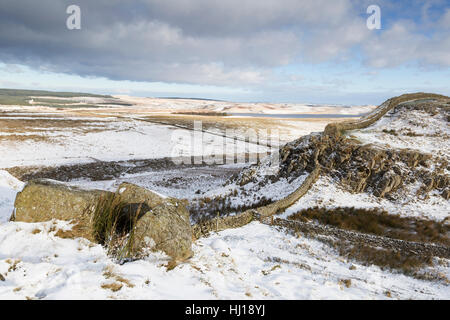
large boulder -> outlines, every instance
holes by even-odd
[[[131,234],[131,248],[128,248],[128,256],[134,258],[148,250],[162,250],[175,261],[184,261],[192,256],[192,231],[188,212],[183,201],[173,198],[166,198],[144,188],[128,183],[121,184],[116,193],[98,190],[87,190],[66,185],[62,183],[50,180],[34,180],[29,182],[16,198],[15,211],[11,220],[25,222],[41,222],[55,219],[72,221],[77,226],[72,229],[77,231],[72,236],[86,238],[92,241],[103,241],[99,238],[98,219],[104,213],[108,214],[115,208],[105,207],[112,203],[121,204],[118,213],[117,221],[122,224],[134,226]],[[122,230],[115,230],[119,235]]]
[[[189,217],[189,213],[182,201],[178,199],[163,197],[155,193],[141,187],[128,183],[124,183],[119,186],[118,191],[122,202],[130,204],[136,209],[134,214],[138,215],[134,230],[133,237],[132,254],[137,254],[146,248],[163,251],[175,261],[183,261],[191,257],[193,253],[191,248],[192,244],[192,231]]]
[[[21,192],[17,194],[14,206],[16,207],[11,220],[23,222],[39,222],[48,221],[53,219],[64,220],[71,220],[76,224],[77,236],[86,238],[94,241],[93,216],[97,204],[102,197],[106,197],[110,192],[98,190],[86,190],[79,188],[73,187],[51,180],[31,180],[24,188]]]

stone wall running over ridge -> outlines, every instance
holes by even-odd
[[[193,235],[195,239],[206,235],[212,231],[217,231],[244,226],[254,220],[261,220],[281,212],[292,205],[305,195],[321,174],[321,166],[316,157],[313,169],[300,187],[286,197],[271,204],[248,210],[238,215],[220,218],[215,218],[208,221],[199,223],[193,226]],[[380,119],[391,110],[403,103],[417,100],[438,99],[449,99],[449,97],[437,94],[427,93],[412,93],[390,98],[368,115],[358,120],[335,123],[328,124],[321,136],[328,136],[332,139],[339,138],[345,130],[363,129],[371,125]]]

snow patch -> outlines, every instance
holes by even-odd
[[[14,177],[4,170],[0,170],[0,224],[9,220],[13,212],[14,208],[14,203],[16,194],[22,190],[25,184]]]

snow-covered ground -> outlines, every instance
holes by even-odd
[[[103,248],[84,239],[62,239],[55,236],[55,229],[68,227],[66,222],[48,222],[39,224],[5,223],[0,225],[0,272],[6,280],[0,283],[0,299],[218,299],[388,299],[388,291],[393,299],[450,299],[450,292],[447,286],[415,279],[399,274],[382,271],[377,267],[367,267],[342,260],[330,248],[315,240],[294,237],[265,225],[255,222],[242,228],[224,231],[199,240],[193,245],[194,257],[187,263],[182,264],[167,272],[165,266],[168,260],[162,253],[152,254],[143,260],[131,262],[121,265],[115,264],[107,257]],[[351,278],[351,283],[348,288],[343,281]],[[114,292],[111,284],[121,288]]]
[[[38,223],[7,222],[11,212],[15,194],[24,186],[4,171],[0,171],[0,273],[4,279],[0,284],[0,299],[246,299],[450,299],[450,290],[445,284],[419,280],[400,274],[382,270],[374,266],[368,267],[344,260],[331,248],[318,241],[288,234],[282,230],[255,222],[241,228],[222,231],[196,241],[193,247],[194,255],[192,259],[170,271],[165,267],[169,260],[163,253],[154,253],[144,259],[120,265],[115,263],[107,256],[104,248],[81,238],[75,239],[63,239],[56,236],[58,229],[66,230],[72,227],[68,221],[53,221]],[[450,270],[443,261],[439,271],[448,277]],[[350,283],[344,281],[350,279]]]
[[[237,150],[247,150],[251,153],[267,152],[268,148],[258,145],[237,140],[229,139],[206,133],[193,133],[193,131],[140,121],[128,120],[120,121],[115,120],[95,119],[103,125],[99,130],[89,127],[89,131],[82,128],[50,128],[34,132],[33,135],[45,137],[45,140],[20,139],[1,141],[0,146],[0,168],[6,168],[14,166],[59,165],[73,163],[91,162],[97,160],[106,161],[161,158],[165,157],[222,155],[229,149],[236,146]],[[0,127],[0,135],[6,135],[9,133],[2,133]],[[22,133],[13,133],[18,136]]]
[[[0,170],[0,223],[8,221],[13,211],[14,207],[14,202],[16,193],[22,190],[25,184],[23,183],[12,176],[7,172],[3,170]]]
[[[245,171],[251,174],[251,179],[241,187],[239,178],[233,181],[229,181],[221,187],[216,188],[204,193],[201,197],[208,197],[213,198],[226,195],[230,205],[235,208],[239,206],[250,206],[264,199],[274,202],[286,197],[297,189],[304,182],[308,175],[307,172],[303,175],[290,179],[281,176],[277,181],[270,181],[270,175],[276,175],[279,169],[278,162],[276,160],[279,154],[275,153],[265,158],[256,166],[250,167]]]
[[[124,174],[115,180],[93,181],[85,179],[77,179],[69,182],[72,185],[92,189],[98,189],[111,191],[115,191],[122,182],[132,183],[153,191],[172,197],[183,199],[190,199],[198,197],[212,190],[223,190],[223,186],[231,175],[248,164],[237,163],[232,165],[224,165],[209,167],[202,167],[198,168],[194,167],[148,171],[136,174]]]
[[[355,137],[363,143],[373,143],[382,146],[401,149],[408,148],[418,150],[422,152],[443,156],[450,158],[450,125],[443,113],[438,113],[435,115],[419,110],[400,109],[396,113],[392,110],[375,123],[365,129],[350,131],[348,134]]]
[[[187,111],[208,111],[234,113],[252,113],[275,114],[298,114],[302,113],[311,114],[352,114],[356,115],[366,113],[371,111],[376,107],[372,105],[355,106],[335,105],[304,104],[300,103],[245,103],[222,101],[205,100],[197,99],[174,99],[168,98],[164,99],[158,98],[135,97],[124,95],[118,95],[114,97],[119,99],[123,102],[132,104],[147,112]]]

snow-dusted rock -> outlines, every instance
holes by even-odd
[[[98,200],[111,192],[96,190],[86,190],[79,188],[73,187],[51,180],[33,180],[28,183],[21,192],[18,193],[14,204],[15,212],[11,220],[23,222],[42,222],[54,219],[61,220],[72,220],[77,226],[77,235],[94,241],[93,216]]]
[[[95,190],[87,190],[70,186],[51,180],[35,180],[28,183],[22,192],[18,193],[15,203],[15,214],[12,220],[24,222],[42,222],[54,219],[61,220],[69,220],[76,224],[76,236],[83,237],[93,241],[97,241],[95,225],[96,217],[96,208],[102,200],[109,196],[120,197],[120,201],[124,206],[120,215],[127,223],[131,222],[134,227],[131,256],[137,256],[147,248],[162,251],[176,261],[182,261],[192,256],[192,232],[188,212],[183,203],[178,199],[162,197],[151,191],[135,185],[127,183],[121,184],[115,194],[107,191]]]
[[[129,183],[124,183],[119,186],[118,191],[123,202],[133,204],[138,212],[138,218],[134,229],[133,254],[139,254],[143,249],[148,248],[165,252],[168,256],[177,261],[182,261],[192,257],[192,231],[189,218],[189,213],[182,201],[174,198],[164,198],[151,191]]]

